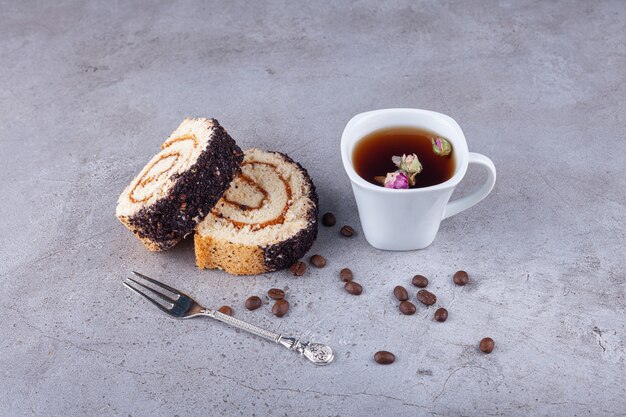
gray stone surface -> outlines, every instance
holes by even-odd
[[[3,1],[0,7],[0,335],[0,416],[74,416],[309,415],[332,416],[408,415],[626,415],[626,179],[626,9],[624,1],[528,2],[505,1],[437,2],[235,2],[51,2]],[[350,240],[338,238],[337,228],[323,229],[312,251],[328,256],[329,266],[295,279],[285,272],[241,278],[195,269],[192,241],[163,254],[148,253],[113,216],[117,196],[185,115],[217,117],[243,147],[257,146],[286,152],[308,168],[319,189],[322,211],[335,211],[340,223],[360,226],[349,182],[341,167],[338,143],[346,121],[359,111],[396,106],[427,108],[451,114],[463,127],[471,149],[492,157],[500,173],[493,194],[478,206],[443,223],[437,241],[425,251],[389,254],[369,247],[361,234]],[[329,367],[317,368],[282,349],[208,320],[174,321],[122,287],[121,281],[132,268],[162,279],[211,306],[233,304],[237,316],[273,329],[327,343],[335,348],[338,360]],[[396,284],[408,284],[415,272],[425,274],[451,318],[442,324],[432,321],[433,308],[419,307],[416,316],[400,316],[390,292]],[[242,308],[246,296],[263,293],[271,287],[286,287],[293,308],[283,320],[272,317],[268,306],[251,313]],[[336,272],[349,265],[366,290],[358,299],[343,292]],[[398,362],[384,368],[371,360],[379,348],[396,352]],[[450,284],[452,272],[462,268],[470,272],[472,283],[463,289]],[[468,193],[480,183],[483,173],[472,170],[456,194]],[[489,356],[477,351],[477,342],[486,335],[495,338],[497,349]]]

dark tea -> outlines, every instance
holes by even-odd
[[[415,178],[415,184],[412,188],[422,188],[442,183],[453,177],[455,170],[454,148],[448,156],[439,156],[433,150],[432,138],[440,136],[432,132],[412,127],[395,127],[376,131],[364,137],[357,142],[353,151],[353,165],[356,172],[364,179],[373,184],[382,185],[373,178],[384,176],[388,173],[396,171],[398,167],[392,162],[392,157],[412,154],[416,154],[422,166],[422,170]]]

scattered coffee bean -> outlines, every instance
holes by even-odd
[[[416,310],[416,306],[412,303],[408,301],[402,301],[399,306],[401,313],[407,315],[411,315],[415,314]]]
[[[428,287],[427,286],[429,282],[427,278],[422,275],[415,275],[412,280],[412,284],[417,287],[422,288]]]
[[[448,311],[444,308],[440,308],[436,310],[434,315],[434,319],[439,322],[443,322],[447,320],[448,316]]]
[[[233,316],[233,311],[231,307],[229,306],[223,305],[225,306],[222,306],[217,310],[221,313],[229,316]]]
[[[385,365],[392,364],[395,360],[395,356],[393,353],[386,351],[377,351],[374,356],[374,360],[379,364]]]
[[[344,268],[340,271],[339,275],[341,280],[345,282],[350,281],[352,281],[353,277],[353,275],[352,271],[348,268]]]
[[[290,272],[295,276],[303,276],[306,271],[307,267],[305,263],[301,261],[297,261],[292,264],[290,268]]]
[[[408,300],[409,296],[407,291],[404,287],[400,286],[396,286],[393,291],[394,296],[400,301],[404,301]]]
[[[271,288],[267,293],[268,297],[274,300],[279,300],[284,298],[285,296],[285,292],[281,289],[275,288]]]
[[[245,307],[249,310],[255,310],[261,307],[262,303],[261,299],[257,296],[252,296],[247,299],[245,303]]]
[[[289,304],[287,300],[281,299],[276,301],[272,308],[272,313],[277,317],[283,317],[288,312],[289,308]]]
[[[436,296],[432,293],[426,290],[421,290],[417,292],[417,299],[422,303],[428,306],[433,305],[436,301],[437,300]]]
[[[345,237],[352,237],[354,234],[354,230],[352,227],[345,225],[340,229],[341,236],[342,235]]]
[[[335,225],[336,223],[336,218],[334,214],[329,212],[323,214],[322,219],[322,224],[327,227],[331,227]]]
[[[344,287],[347,292],[353,295],[360,295],[362,292],[362,286],[356,282],[352,281],[347,281]]]
[[[461,270],[456,272],[453,276],[453,280],[456,285],[463,286],[467,284],[469,280],[469,276],[468,276],[467,272]]]
[[[483,352],[488,354],[492,352],[495,346],[495,342],[492,338],[486,337],[481,340],[479,344],[479,349]]]
[[[325,266],[327,261],[326,260],[324,257],[318,254],[315,255],[314,255],[310,258],[310,262],[315,266],[319,268],[321,268]]]

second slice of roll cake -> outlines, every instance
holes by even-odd
[[[220,269],[235,275],[244,275],[264,273],[288,267],[309,250],[317,236],[317,206],[318,200],[314,185],[305,169],[286,155],[253,148],[245,151],[241,174],[234,179],[229,188],[207,217],[197,227],[194,239],[197,266],[201,268]]]
[[[232,180],[240,171],[240,165],[243,159],[243,152],[216,119],[189,118],[184,120],[161,146],[161,151],[151,159],[119,197],[116,214],[120,221],[140,239],[149,250],[157,251],[169,249],[193,231],[197,223],[207,215],[228,188]]]

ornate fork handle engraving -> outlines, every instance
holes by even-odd
[[[207,310],[205,314],[218,320],[231,325],[235,327],[248,332],[254,334],[258,336],[272,341],[277,342],[280,337],[280,334],[272,332],[257,326],[235,318],[225,314],[218,312],[220,311]]]
[[[334,358],[334,353],[330,347],[322,344],[316,343],[302,342],[298,339],[290,337],[284,337],[278,333],[272,332],[257,326],[213,310],[206,309],[201,313],[225,323],[258,336],[282,345],[289,349],[297,352],[317,365],[325,365],[331,362]]]

